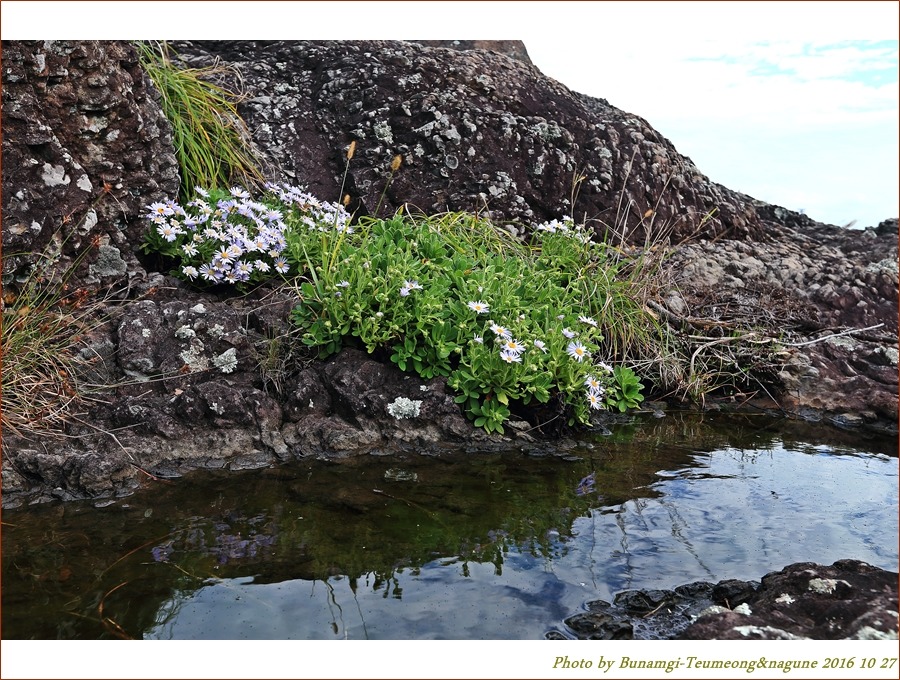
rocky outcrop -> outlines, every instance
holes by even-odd
[[[614,603],[596,601],[586,604],[587,611],[565,620],[567,635],[557,632],[547,634],[552,638],[606,639],[781,640],[817,639],[897,640],[898,632],[898,574],[855,560],[839,560],[829,567],[806,562],[793,564],[764,576],[760,582],[727,580],[716,583],[698,582],[667,590],[647,590],[625,591],[616,595]]]
[[[57,271],[67,271],[77,259],[80,264],[71,281],[91,288],[123,282],[144,272],[134,253],[147,225],[139,215],[150,202],[172,196],[178,191],[178,173],[169,124],[158,105],[158,94],[139,64],[134,47],[124,42],[75,41],[3,41],[2,116],[3,283],[9,287],[26,276],[38,253],[47,255]]]
[[[222,59],[244,72],[248,99],[241,110],[279,170],[327,197],[339,196],[349,142],[358,142],[344,188],[358,214],[370,213],[380,202],[385,213],[407,204],[431,212],[449,209],[492,213],[496,220],[532,224],[568,213],[588,220],[602,237],[642,244],[648,235],[660,245],[678,244],[667,264],[675,288],[663,305],[674,316],[699,316],[716,325],[718,333],[773,332],[788,343],[782,362],[748,404],[845,426],[863,425],[897,432],[897,224],[857,232],[826,225],[713,183],[642,119],[598,99],[581,95],[546,77],[526,60],[508,55],[512,47],[489,42],[423,48],[407,43],[368,41],[363,42],[179,43],[181,54],[190,64]],[[402,168],[391,178],[388,167],[396,153],[404,157]],[[716,341],[701,325],[687,333]],[[862,333],[824,338],[856,329]],[[585,179],[573,186],[577,173]]]
[[[826,419],[842,427],[869,424],[891,433],[897,433],[898,355],[898,253],[897,220],[887,220],[875,228],[849,230],[816,223],[804,216],[792,215],[793,219],[771,227],[770,238],[762,242],[727,239],[715,242],[703,239],[679,246],[666,264],[677,290],[662,303],[682,318],[692,317],[743,332],[769,328],[780,329],[787,354],[778,377],[780,409],[809,419]]]
[[[515,441],[535,442],[527,433],[505,437],[487,435],[473,427],[456,405],[443,377],[425,381],[351,348],[324,362],[292,362],[287,313],[294,302],[286,297],[272,299],[242,298],[221,300],[197,295],[180,282],[157,275],[140,287],[140,298],[118,308],[115,317],[86,340],[85,352],[102,359],[93,366],[98,374],[116,376],[118,384],[94,408],[89,419],[69,426],[68,437],[54,440],[51,453],[42,444],[3,433],[3,506],[53,499],[101,498],[129,493],[144,479],[182,474],[186,470],[200,468],[248,469],[307,457],[337,459],[353,455],[412,450],[437,454],[446,448],[489,450]]]
[[[518,40],[417,40],[412,42],[427,47],[443,47],[460,50],[483,50],[496,52],[529,64],[533,64],[523,42]]]
[[[848,426],[876,426],[897,432],[897,222],[857,233],[829,227],[721,187],[708,179],[643,120],[547,78],[526,60],[475,46],[425,47],[409,42],[178,42],[184,62],[199,66],[220,58],[240,69],[247,97],[241,106],[257,145],[268,154],[270,178],[305,185],[324,200],[339,197],[348,143],[358,142],[344,188],[357,214],[372,213],[384,193],[383,214],[407,204],[428,212],[452,209],[490,213],[497,222],[520,226],[572,213],[594,225],[600,235],[640,242],[652,221],[680,245],[669,259],[674,286],[658,304],[673,318],[703,317],[728,324],[741,304],[772,312],[775,292],[781,305],[760,323],[769,334],[786,328],[796,342],[779,377],[781,410]],[[264,290],[243,298],[191,289],[136,258],[147,224],[141,215],[151,202],[176,196],[179,184],[170,131],[153,88],[129,43],[94,41],[11,41],[3,43],[3,284],[14,289],[40,252],[61,272],[80,261],[69,282],[95,291],[118,287],[118,301],[102,310],[107,322],[86,337],[80,351],[93,362],[91,381],[114,386],[52,451],[3,433],[3,501],[122,493],[147,475],[166,475],[188,467],[252,467],[299,455],[343,456],[393,447],[436,448],[440,442],[489,446],[462,416],[440,380],[422,382],[373,357],[350,351],[327,363],[299,363],[287,315],[293,301]],[[885,323],[864,335],[837,332]],[[396,153],[404,160],[392,179],[389,166]]]
[[[643,216],[652,209],[654,225],[666,224],[675,239],[694,235],[746,237],[763,235],[765,226],[748,198],[713,183],[644,120],[613,107],[606,101],[577,94],[522,60],[488,50],[427,47],[397,41],[261,42],[208,41],[173,43],[183,59],[194,66],[220,59],[241,71],[247,99],[240,109],[260,146],[268,152],[274,165],[271,172],[296,179],[313,193],[331,201],[340,198],[347,146],[358,142],[343,191],[351,197],[350,208],[359,215],[372,213],[379,203],[382,216],[408,205],[429,213],[458,210],[490,214],[499,220],[531,225],[570,214],[589,221],[600,234],[614,234],[642,242],[651,220]],[[390,165],[396,154],[404,163],[390,181]]]

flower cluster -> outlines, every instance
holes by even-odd
[[[172,273],[192,281],[235,285],[260,282],[276,274],[287,274],[291,268],[286,251],[290,229],[286,213],[290,211],[292,222],[317,231],[331,229],[352,233],[348,215],[341,205],[324,203],[298,188],[280,184],[267,184],[269,194],[260,201],[253,200],[247,190],[241,187],[233,187],[228,191],[195,188],[196,197],[183,207],[172,200],[151,203],[145,215],[152,225],[143,248],[180,260],[181,266]]]
[[[575,225],[573,219],[568,216],[564,216],[561,221],[554,219],[548,222],[541,223],[535,227],[535,232],[540,233],[561,234],[579,241],[586,244],[591,241],[590,234],[584,229],[583,225]]]
[[[153,226],[150,233],[171,246],[165,254],[178,256],[182,260],[181,275],[191,280],[199,277],[208,282],[235,284],[249,282],[255,273],[265,274],[273,269],[280,273],[286,273],[289,268],[282,252],[286,246],[284,232],[286,228],[281,211],[251,199],[249,193],[240,187],[233,187],[228,194],[216,200],[203,188],[198,187],[195,192],[199,195],[184,207],[171,200],[150,204],[147,216]]]
[[[521,364],[527,348],[525,343],[514,338],[511,330],[491,320],[488,327],[494,335],[495,342],[499,347],[499,358],[507,364]],[[587,375],[584,381],[588,405],[594,409],[604,408],[604,396],[606,392],[604,382],[593,375]],[[566,354],[577,363],[581,363],[592,354],[586,345],[576,338],[578,332],[564,327],[560,333],[570,341],[565,349]],[[479,314],[488,309],[487,303],[469,301],[465,306]],[[578,321],[593,329],[599,328],[597,321],[589,316],[579,315]],[[546,342],[540,339],[534,339],[531,346],[545,354],[549,351]],[[608,373],[612,374],[612,368],[602,360],[597,365]],[[483,344],[483,337],[475,334],[475,343]]]
[[[326,232],[333,230],[339,233],[353,234],[354,230],[350,225],[351,217],[342,204],[325,202],[297,187],[281,183],[266,183],[266,189],[271,193],[282,203],[286,206],[292,206],[300,210],[299,223],[305,226],[311,231]]]

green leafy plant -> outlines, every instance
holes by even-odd
[[[541,224],[531,245],[516,240],[490,223],[470,215],[449,214],[426,217],[399,214],[388,220],[361,219],[357,236],[344,241],[337,255],[311,268],[309,279],[298,287],[299,304],[292,319],[305,330],[302,341],[326,358],[346,344],[361,344],[369,353],[386,349],[392,362],[427,379],[445,375],[451,388],[458,392],[457,401],[478,426],[501,433],[516,404],[545,403],[556,397],[571,410],[570,422],[588,422],[590,410],[606,407],[602,395],[614,386],[611,371],[598,371],[590,358],[603,356],[604,336],[593,316],[607,300],[588,296],[591,284],[583,274],[604,257],[604,249],[569,221]],[[308,252],[317,244],[293,244],[301,232],[287,231],[288,250]]]
[[[613,408],[617,408],[620,412],[624,412],[631,408],[637,408],[644,398],[641,393],[643,387],[639,379],[631,368],[619,365],[614,368],[613,373],[614,381],[608,393],[606,400],[607,405]]]
[[[612,359],[607,332],[621,331],[620,315],[636,323],[650,323],[617,276],[618,265],[604,244],[594,243],[585,229],[566,219],[537,225],[529,242],[476,216],[459,212],[428,216],[398,213],[389,219],[362,218],[353,228],[341,204],[325,204],[293,186],[271,185],[257,202],[243,188],[205,192],[182,208],[171,200],[148,206],[151,225],[144,249],[174,258],[179,266],[172,273],[199,283],[249,286],[279,275],[292,283],[299,302],[291,314],[302,343],[323,359],[349,345],[380,353],[405,371],[413,371],[426,380],[442,375],[457,394],[456,401],[477,426],[496,433],[519,407],[556,400],[572,424],[589,422],[591,411],[613,406],[623,410],[639,403],[640,382],[632,371],[616,373],[603,359]]]
[[[172,126],[173,140],[182,180],[181,197],[185,201],[196,186],[206,187],[229,186],[235,182],[254,184],[262,179],[258,157],[246,125],[236,109],[241,96],[212,81],[226,77],[239,77],[235,70],[217,63],[203,68],[180,68],[173,61],[170,47],[164,42],[136,42],[136,47],[141,65],[161,93],[161,108]]]

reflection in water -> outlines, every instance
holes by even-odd
[[[795,561],[830,562],[849,557],[897,570],[897,442],[878,440],[861,443],[822,442],[793,425],[752,418],[701,423],[697,418],[670,416],[663,420],[640,421],[581,442],[572,460],[528,458],[521,453],[461,456],[455,459],[367,457],[338,464],[307,462],[265,471],[191,474],[170,485],[159,485],[100,509],[79,502],[4,512],[2,626],[6,638],[321,639],[538,639],[592,599],[611,600],[618,591],[634,588],[669,588],[696,580],[751,579]]]

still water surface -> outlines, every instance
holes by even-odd
[[[566,634],[564,620],[595,599],[611,600],[618,591],[636,588],[670,588],[697,580],[753,579],[797,561],[831,562],[852,557],[895,572],[898,567],[898,473],[896,440],[868,439],[756,417],[702,420],[677,414],[616,427],[612,435],[587,436],[566,456],[535,459],[518,452],[459,456],[450,459],[367,457],[339,464],[301,462],[276,469],[230,473],[197,472],[166,484],[157,483],[105,507],[76,503],[18,509],[2,514],[2,630],[4,638],[293,639],[540,639],[553,630]]]

